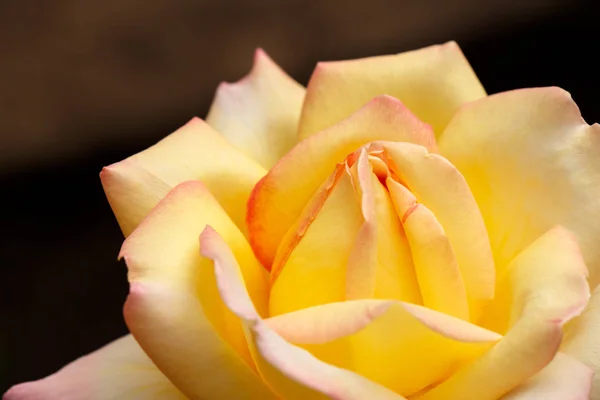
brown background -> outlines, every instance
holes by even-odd
[[[219,80],[235,81],[249,70],[254,48],[261,46],[295,78],[305,84],[316,61],[392,53],[457,39],[489,93],[525,86],[560,85],[571,92],[589,122],[600,121],[600,78],[594,56],[598,48],[597,8],[590,2],[562,0],[463,0],[275,1],[124,0],[98,1],[57,0],[49,1],[1,0],[0,13],[0,392],[15,382],[42,377],[75,358],[127,332],[120,312],[127,290],[124,266],[115,260],[122,238],[102,193],[97,173],[104,166],[145,148],[195,115],[204,116]]]

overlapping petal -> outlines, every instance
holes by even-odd
[[[236,149],[207,124],[198,118],[194,118],[184,126],[151,147],[122,161],[104,168],[100,175],[105,192],[109,202],[125,236],[129,235],[154,206],[173,188],[180,183],[190,180],[201,180],[208,188],[242,232],[246,232],[245,218],[246,214],[245,206],[253,186],[266,172],[261,166]]]
[[[186,398],[157,368],[135,341],[132,336],[128,335],[113,342],[91,353],[72,362],[57,372],[41,380],[19,384],[13,387],[3,396],[3,400],[77,400],[86,399],[105,400],[120,399],[143,400],[185,400]]]
[[[248,286],[252,300],[263,315],[267,313],[268,295],[268,277],[254,256],[243,235],[201,183],[190,181],[179,185],[159,204],[126,240],[121,251],[129,269],[130,291],[124,310],[126,321],[130,330],[142,347],[166,376],[186,395],[194,399],[239,398],[241,392],[246,398],[271,398],[271,394],[257,375],[241,324],[237,318],[221,301],[214,278],[211,261],[200,256],[198,238],[205,226],[209,223],[220,231],[240,262],[243,279]]]
[[[567,92],[558,88],[533,88],[501,93],[464,105],[451,122],[441,137],[440,150],[464,175],[479,206],[488,231],[497,269],[501,272],[515,256],[546,231],[557,224],[564,226],[576,235],[590,273],[590,286],[595,287],[600,281],[600,247],[598,241],[600,226],[597,222],[600,211],[600,125],[588,126],[582,118],[578,108]]]
[[[500,288],[510,293],[509,302],[500,306],[509,308],[510,328],[502,340],[481,357],[457,370],[451,377],[418,399],[426,400],[461,398],[474,398],[482,400],[495,400],[538,373],[553,360],[561,343],[563,325],[585,308],[589,297],[589,288],[586,281],[587,271],[576,242],[570,233],[561,227],[555,227],[539,238],[516,257],[507,268],[499,283]]]
[[[386,140],[416,143],[431,149],[435,147],[435,139],[429,126],[421,122],[405,107],[397,100],[388,96],[381,96],[372,100],[348,119],[301,142],[279,161],[255,187],[248,204],[248,227],[252,246],[257,256],[266,268],[270,268],[281,240],[297,218],[311,197],[331,173],[337,163],[342,162],[345,158],[363,145],[376,140]]]
[[[460,105],[483,97],[487,94],[456,43],[450,42],[445,44],[402,53],[395,55],[374,57],[347,61],[323,62],[318,64],[309,82],[299,128],[300,139],[304,139],[346,118],[374,97],[385,94],[396,97],[422,120],[432,126],[438,136]]]
[[[240,319],[244,325],[251,345],[251,350],[259,372],[271,389],[280,397],[287,400],[309,400],[316,399],[359,400],[367,399],[400,400],[404,398],[356,373],[330,365],[319,360],[306,351],[287,342],[262,320],[254,308],[244,286],[236,259],[234,255],[220,236],[209,226],[201,235],[201,254],[214,260],[215,277],[224,302]]]
[[[238,149],[252,158],[265,168],[270,168],[297,143],[297,130],[305,89],[274,63],[263,50],[258,49],[255,54],[253,67],[250,73],[238,82],[232,84],[222,83],[218,88],[206,120],[208,124],[213,127]]]

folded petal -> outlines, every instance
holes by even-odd
[[[579,317],[573,320],[572,324],[565,326],[565,337],[562,344],[561,351],[584,363],[595,372],[593,379],[593,386],[590,399],[596,400],[600,399],[600,293],[600,286],[597,286],[593,292],[588,305],[584,313]]]
[[[249,74],[236,83],[222,83],[218,88],[206,120],[208,124],[212,126],[237,148],[268,170],[297,143],[297,130],[305,89],[290,77],[276,64],[268,56],[263,50],[258,49],[255,54],[253,68]]]
[[[590,393],[594,371],[576,359],[562,353],[557,353],[553,360],[540,372],[502,398],[502,400],[563,400],[567,399],[580,400],[586,400],[590,399]]]
[[[273,265],[269,315],[276,315],[316,305],[344,300],[346,293],[345,279],[348,260],[353,249],[357,234],[363,222],[360,206],[349,177],[341,165],[340,170],[333,173],[331,185],[327,184],[321,188],[283,240]],[[320,194],[324,191],[329,192],[325,195]]]
[[[585,308],[589,297],[589,290],[586,280],[586,268],[574,239],[564,228],[556,227],[547,232],[522,252],[511,262],[499,284],[499,292],[506,290],[510,295],[504,307],[509,307],[510,328],[502,340],[481,357],[462,367],[448,379],[419,398],[428,400],[458,398],[467,394],[471,398],[483,400],[493,400],[500,397],[538,373],[553,360],[561,343],[563,325]]]
[[[184,126],[155,145],[123,161],[104,168],[100,175],[107,198],[124,234],[128,236],[157,203],[174,187],[180,183],[190,180],[201,180],[211,192],[242,232],[246,232],[245,218],[246,212],[246,203],[253,186],[267,171],[236,149],[208,125],[198,118],[194,118]]]
[[[198,238],[205,226],[209,223],[221,232],[240,261],[243,279],[257,308],[266,315],[268,300],[268,276],[253,255],[250,247],[240,231],[201,183],[190,181],[179,185],[163,200],[158,204],[123,244],[120,256],[125,258],[129,271],[130,291],[124,310],[126,321],[130,330],[142,347],[160,369],[183,393],[192,398],[238,398],[243,394],[251,398],[270,398],[270,393],[256,374],[241,323],[221,301],[214,278],[211,261],[200,256]]]
[[[265,322],[285,339],[308,350],[318,358],[333,365],[351,370],[405,396],[411,395],[430,385],[435,384],[448,377],[457,366],[479,355],[500,339],[500,335],[464,321],[424,307],[407,303],[385,300],[357,300],[318,306],[270,318]]]
[[[37,381],[24,383],[14,386],[3,396],[3,400],[79,400],[83,399],[106,400],[120,399],[143,400],[185,400],[186,398],[158,369],[139,346],[130,334],[113,342],[90,354],[75,360],[52,375]]]
[[[309,82],[299,127],[299,133],[301,140],[330,126],[344,119],[357,110],[373,97],[384,94],[390,95],[399,99],[421,120],[431,125],[438,136],[461,104],[486,96],[485,91],[456,43],[449,42],[445,44],[397,54],[346,61],[322,62],[318,64]]]
[[[436,154],[430,154],[425,148],[407,143],[384,143],[383,146],[392,169],[400,180],[415,196],[417,201],[431,211],[442,227],[454,252],[467,294],[472,320],[477,321],[484,307],[494,296],[495,274],[494,264],[486,229],[478,207],[467,183],[459,171],[447,160]]]
[[[339,400],[358,400],[367,399],[402,400],[402,397],[356,373],[330,365],[319,360],[306,351],[287,342],[270,328],[260,317],[254,308],[244,286],[236,259],[234,255],[220,236],[208,226],[200,237],[202,254],[214,260],[215,277],[223,300],[243,323],[251,343],[251,350],[259,372],[270,388],[281,398],[288,400],[304,400],[332,398]]]
[[[421,122],[397,100],[388,96],[381,96],[374,99],[348,119],[300,143],[281,159],[255,187],[248,203],[248,215],[247,220],[251,243],[256,254],[265,267],[270,268],[280,242],[315,192],[331,173],[337,163],[341,162],[350,154],[367,143],[378,140],[405,141],[420,144],[432,148],[436,146],[431,128]]]
[[[410,245],[417,278],[423,300],[423,304],[427,307],[462,319],[469,320],[469,306],[464,282],[450,241],[434,214],[424,205],[418,203],[414,195],[405,187],[391,178],[387,178],[386,183],[398,215],[402,222]]]
[[[488,231],[497,269],[500,273],[516,255],[554,225],[563,225],[576,235],[590,273],[590,283],[593,288],[600,282],[600,247],[598,243],[600,228],[596,216],[600,215],[600,198],[597,191],[600,186],[600,125],[588,126],[582,118],[578,108],[567,92],[558,88],[532,88],[500,93],[464,106],[450,123],[441,138],[440,150],[464,175],[479,206]]]

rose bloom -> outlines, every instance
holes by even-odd
[[[364,399],[600,399],[600,380],[592,378],[600,365],[600,289],[595,289],[600,280],[600,127],[586,124],[568,93],[558,88],[523,89],[488,96],[457,45],[453,42],[401,54],[318,64],[306,89],[290,78],[261,50],[257,50],[252,71],[236,84],[220,84],[206,121],[196,118],[151,148],[103,169],[100,180],[126,239],[120,253],[127,265],[130,290],[123,312],[131,334],[71,363],[46,379],[14,386],[4,399]]]

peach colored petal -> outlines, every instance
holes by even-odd
[[[600,228],[596,218],[600,213],[598,190],[600,186],[600,125],[589,126],[582,118],[578,108],[568,93],[559,88],[533,88],[500,93],[464,106],[457,114],[441,137],[440,150],[464,175],[479,206],[489,234],[497,269],[501,271],[521,251],[546,231],[557,224],[564,226],[576,235],[590,273],[590,283],[593,288],[600,282],[600,247],[598,243]]]
[[[387,191],[374,173],[371,158],[381,161],[377,158],[368,155],[366,149],[362,148],[356,162],[349,168],[355,189],[361,202],[362,215],[365,221],[361,227],[356,238],[354,248],[349,259],[346,272],[346,299],[374,298],[393,299],[421,304],[422,300],[416,277],[410,248],[403,230]],[[385,165],[379,167],[386,169]]]
[[[382,143],[390,166],[400,181],[415,195],[418,202],[428,208],[439,222],[448,238],[455,255],[466,288],[472,321],[477,321],[484,307],[494,295],[495,275],[494,264],[486,229],[478,207],[467,183],[459,171],[447,160],[436,154],[431,154],[423,147],[405,143]]]
[[[592,379],[594,374],[593,370],[577,360],[562,353],[557,353],[553,360],[543,369],[536,375],[501,398],[501,400],[563,400],[567,399],[572,400],[586,400],[590,399],[590,391],[592,384]]]
[[[329,365],[319,360],[306,351],[287,342],[270,328],[260,317],[254,308],[244,286],[236,259],[227,245],[213,229],[207,227],[200,237],[202,254],[214,260],[215,277],[223,300],[245,325],[254,359],[263,379],[278,396],[287,400],[308,400],[315,399],[358,400],[368,399],[399,400],[404,398],[391,391],[353,372]]]
[[[174,187],[180,183],[190,180],[201,180],[211,192],[242,232],[246,232],[245,218],[246,214],[245,206],[253,186],[266,172],[262,167],[237,150],[207,124],[198,118],[194,118],[184,126],[151,147],[120,162],[104,168],[100,175],[106,195],[124,234],[128,236],[157,203]]]
[[[418,398],[426,400],[458,398],[467,394],[471,398],[482,400],[495,400],[529,379],[539,372],[553,360],[561,343],[563,325],[585,308],[589,297],[589,289],[586,283],[585,265],[574,240],[565,228],[555,227],[539,238],[516,257],[506,270],[506,275],[501,278],[501,284],[507,286],[511,295],[509,301],[511,326],[503,339],[481,357],[462,367],[447,380]]]
[[[399,99],[424,122],[431,124],[438,136],[461,104],[486,96],[485,91],[456,43],[450,42],[443,45],[433,46],[394,55],[374,57],[348,61],[322,62],[318,64],[309,82],[299,127],[299,137],[303,139],[344,119],[361,107],[372,98],[385,93]]]
[[[362,146],[374,140],[408,141],[432,147],[436,146],[431,128],[421,122],[397,100],[388,96],[381,96],[374,99],[348,119],[300,143],[281,159],[255,187],[248,204],[248,215],[247,220],[251,243],[255,252],[265,267],[270,268],[281,240],[297,218],[311,197],[331,173],[337,163],[341,162],[350,154]]]
[[[408,242],[410,245],[417,278],[423,300],[423,304],[427,307],[462,319],[469,320],[469,306],[465,284],[449,239],[435,216],[425,205],[417,203],[415,196],[405,187],[391,178],[387,178],[386,182],[393,204],[405,230]]]
[[[573,320],[572,323],[565,327],[565,337],[560,350],[584,363],[595,372],[593,379],[593,385],[591,393],[591,399],[596,400],[600,399],[600,298],[600,286],[597,286],[593,292],[587,308],[581,316]]]
[[[221,301],[214,278],[211,261],[200,256],[198,237],[208,222],[222,233],[240,261],[243,278],[258,309],[266,315],[268,300],[268,278],[265,271],[256,260],[243,235],[201,183],[190,181],[179,185],[169,193],[126,240],[119,255],[125,259],[129,270],[130,292],[124,308],[125,319],[133,335],[160,369],[183,393],[192,398],[238,398],[243,392],[250,398],[269,398],[270,393],[257,375],[241,324],[237,318]]]
[[[349,369],[405,396],[409,396],[447,377],[459,364],[478,356],[501,338],[498,334],[478,327],[467,322],[427,308],[407,303],[385,300],[356,300],[318,306],[270,318],[265,322],[285,339],[308,350],[321,360],[342,368]]]
[[[91,353],[72,362],[55,373],[38,381],[24,383],[14,386],[3,396],[3,400],[77,400],[86,399],[105,400],[120,399],[143,400],[183,400],[187,399],[155,366],[131,336],[127,335]]]
[[[206,119],[207,123],[213,127],[238,149],[268,169],[272,166],[297,143],[297,128],[304,97],[305,89],[290,77],[262,50],[258,49],[255,54],[253,68],[249,74],[236,83],[221,83],[217,90],[216,95]]]

